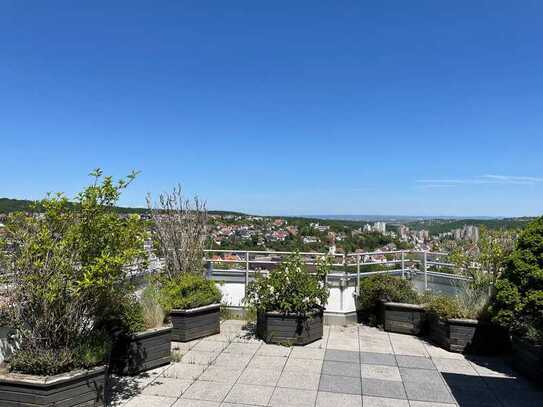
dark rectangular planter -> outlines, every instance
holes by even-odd
[[[513,367],[524,376],[542,385],[543,385],[543,346],[539,345],[535,345],[517,337],[513,336],[512,341],[512,345]]]
[[[135,375],[148,370],[170,363],[171,359],[171,342],[172,326],[156,328],[126,336],[122,336],[118,338],[113,347],[111,357],[112,370],[116,373],[122,375]]]
[[[386,331],[405,334],[420,335],[423,333],[425,324],[425,311],[423,307],[419,305],[411,304],[388,302],[381,302],[381,314],[383,326]]]
[[[448,351],[462,353],[489,354],[496,354],[507,350],[509,343],[508,335],[506,331],[498,327],[485,322],[471,319],[444,319],[434,315],[428,316],[429,324],[429,336],[432,341]]]
[[[304,345],[315,341],[323,337],[323,311],[315,311],[302,318],[295,314],[284,314],[276,312],[259,312],[257,318],[257,335],[267,343],[271,343],[287,345]]]
[[[104,395],[106,371],[105,365],[87,370],[80,370],[52,376],[36,376],[24,374],[8,373],[0,375],[0,406],[5,407],[33,407],[48,406],[77,407],[104,406]]]
[[[185,342],[204,337],[220,333],[220,304],[213,304],[201,307],[183,310],[175,309],[170,312],[170,318],[173,326],[172,333],[172,341]]]

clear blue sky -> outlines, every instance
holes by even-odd
[[[143,172],[124,197],[123,204],[143,206],[146,192],[158,193],[180,181],[190,195],[196,193],[212,208],[271,214],[535,215],[543,212],[543,1],[530,1],[306,1],[94,1],[88,2],[3,0],[0,5],[0,197],[38,198],[48,191],[65,191],[71,196],[87,182],[86,174],[96,166],[117,177],[135,169]]]

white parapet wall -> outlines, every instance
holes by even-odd
[[[356,276],[348,275],[341,273],[330,273],[328,276],[328,284],[330,292],[325,312],[325,323],[333,325],[342,325],[350,323],[356,323]],[[225,306],[242,311],[244,307],[243,300],[245,296],[246,276],[245,271],[241,270],[213,270],[211,275],[212,279],[218,282],[220,290],[223,294],[223,298],[222,302]],[[250,272],[248,280],[252,281],[254,277],[254,273]]]

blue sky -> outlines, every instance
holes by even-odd
[[[65,191],[70,197],[88,181],[86,174],[96,166],[117,177],[136,169],[143,172],[123,197],[123,204],[143,206],[146,192],[157,194],[180,181],[188,194],[198,194],[213,209],[226,209],[265,214],[326,214],[481,215],[512,216],[543,214],[543,1],[487,1],[275,2],[99,1],[88,2],[3,0],[0,9],[0,197],[39,198],[48,191]]]

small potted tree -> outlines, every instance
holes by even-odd
[[[513,366],[521,373],[543,384],[543,221],[542,216],[529,224],[520,234],[513,252],[506,262],[504,270],[496,284],[496,293],[491,308],[493,321],[508,329],[512,334]]]
[[[153,285],[147,285],[140,297],[131,294],[121,303],[117,315],[115,337],[111,357],[112,370],[121,375],[134,375],[170,363],[171,359],[171,336],[172,326],[164,323],[165,314],[159,302],[159,294]]]
[[[304,345],[322,338],[323,332],[323,313],[328,297],[329,291],[326,285],[326,277],[330,267],[328,259],[321,259],[316,266],[316,274],[310,274],[301,256],[296,254],[285,260],[265,277],[259,277],[248,285],[246,300],[247,304],[257,309],[257,335],[268,343],[299,345]]]
[[[420,298],[408,280],[394,276],[381,274],[363,278],[360,283],[360,291],[358,294],[358,312],[361,322],[365,322],[371,325],[382,325],[386,331],[393,332],[416,335],[422,334],[425,323],[425,309],[419,304]]]
[[[204,250],[207,234],[207,213],[205,205],[196,198],[192,201],[183,199],[179,185],[170,193],[161,194],[158,206],[153,206],[149,196],[148,205],[151,215],[157,254],[165,261],[159,277],[155,280],[159,291],[159,300],[172,323],[172,340],[184,342],[219,333],[220,329],[220,303],[222,295],[215,282],[205,278],[203,264]]]
[[[110,334],[102,329],[104,318],[108,317],[123,290],[127,275],[126,266],[135,262],[143,256],[144,229],[138,217],[121,218],[115,209],[115,205],[122,191],[136,175],[131,175],[128,180],[117,183],[97,170],[92,174],[96,180],[71,202],[61,194],[49,197],[35,205],[33,213],[15,213],[10,216],[6,225],[7,233],[3,242],[4,264],[12,276],[8,298],[9,326],[17,330],[18,345],[14,354],[10,356],[0,378],[0,405],[33,406],[59,405],[76,406],[103,406],[106,368],[110,347]]]

